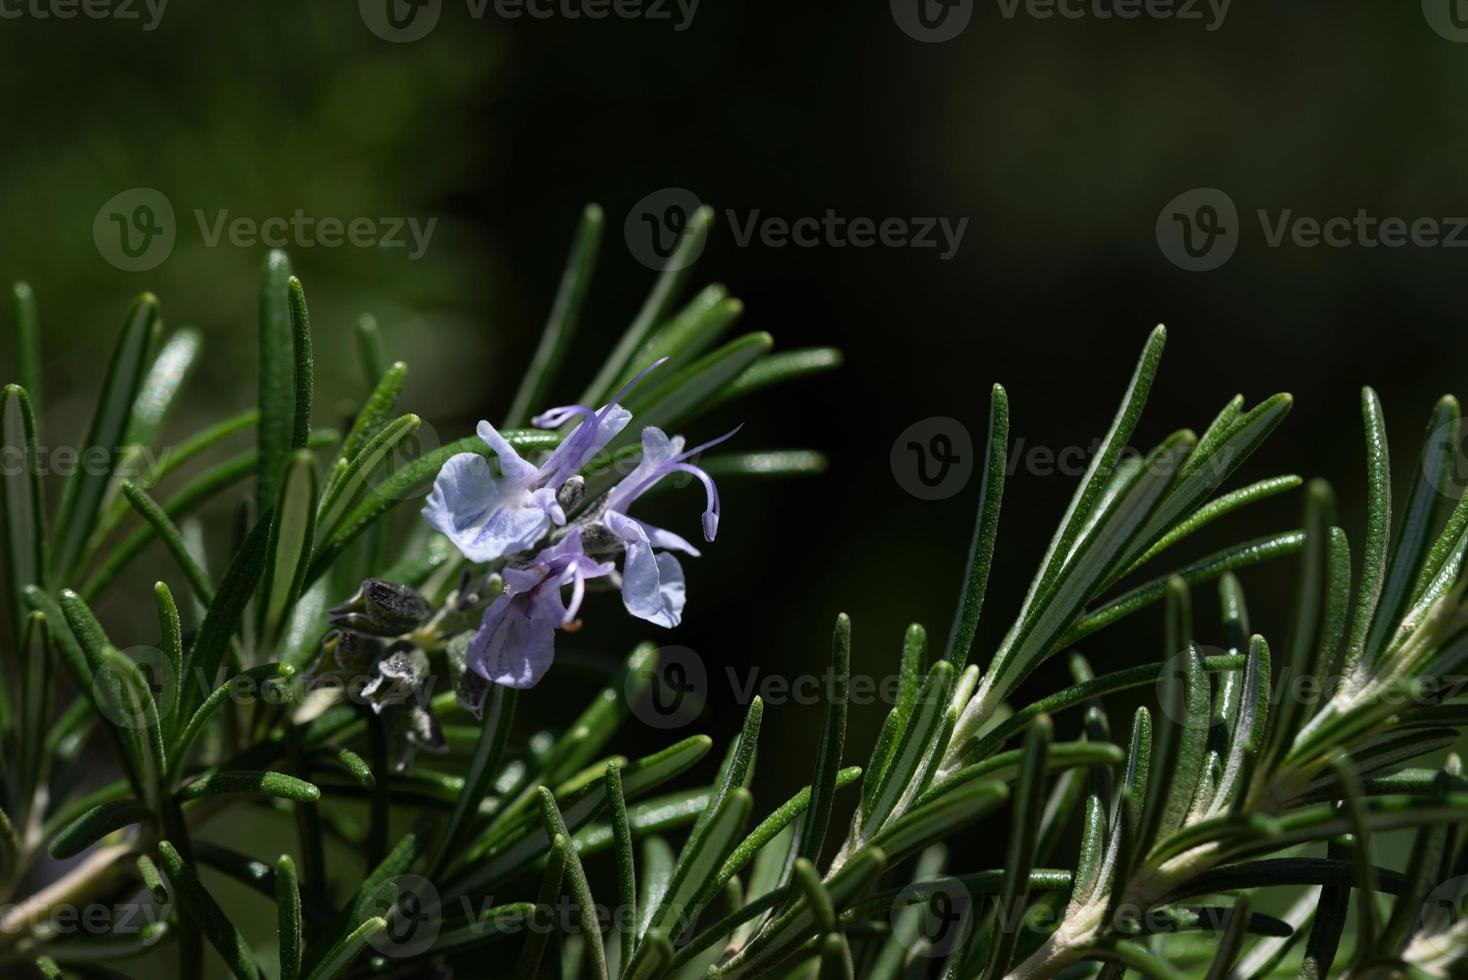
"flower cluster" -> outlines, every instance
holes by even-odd
[[[577,405],[554,408],[534,418],[535,426],[549,429],[575,422],[575,427],[541,465],[525,460],[490,423],[481,421],[476,432],[498,458],[498,476],[483,455],[463,452],[443,465],[422,513],[429,524],[446,536],[468,560],[477,564],[500,563],[505,591],[489,605],[465,655],[471,702],[481,702],[488,682],[522,690],[536,685],[553,660],[555,630],[579,627],[578,613],[590,580],[604,579],[621,590],[624,605],[631,615],[670,629],[680,622],[686,598],[684,573],[674,551],[698,557],[699,551],[681,536],[631,517],[628,512],[637,500],[665,478],[676,473],[689,474],[704,485],[707,500],[702,523],[705,540],[714,541],[719,521],[719,498],[712,478],[690,460],[702,451],[731,437],[733,432],[691,449],[653,425],[643,428],[641,461],[623,480],[595,501],[585,502],[585,481],[577,473],[626,428],[633,415],[619,402],[644,375],[639,375],[599,410]]]

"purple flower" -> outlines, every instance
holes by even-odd
[[[627,426],[632,416],[618,401],[650,371],[663,362],[659,360],[632,380],[599,411],[578,405],[553,408],[532,420],[540,428],[555,428],[579,417],[581,421],[540,466],[525,461],[488,421],[480,421],[476,432],[498,458],[500,474],[495,477],[486,458],[478,453],[461,453],[450,458],[440,470],[421,516],[447,537],[471,562],[484,563],[533,547],[553,525],[565,525],[566,516],[557,491]]]
[[[666,477],[682,471],[702,482],[707,496],[702,522],[705,541],[715,540],[720,512],[717,490],[711,476],[688,460],[699,453],[732,437],[739,429],[685,452],[682,436],[670,438],[660,429],[650,426],[642,431],[643,455],[636,468],[610,492],[600,521],[622,544],[626,553],[622,575],[622,591],[625,608],[634,616],[670,629],[679,624],[686,600],[685,581],[681,565],[671,551],[679,551],[697,557],[700,552],[681,536],[627,516],[627,510],[637,499]]]
[[[504,568],[505,592],[490,605],[467,651],[466,666],[488,682],[522,690],[536,685],[553,660],[555,630],[573,624],[583,598],[586,580],[611,574],[615,566],[610,562],[597,562],[583,552],[580,528],[572,528],[560,542],[540,552],[527,565]],[[572,591],[569,604],[563,601],[562,588],[569,585]]]

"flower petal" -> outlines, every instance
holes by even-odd
[[[466,453],[452,456],[440,470],[422,513],[429,524],[442,533],[472,562],[482,563],[531,547],[542,537],[556,518],[564,522],[564,515],[552,495],[531,494],[509,479],[493,477],[486,459],[476,454]]]
[[[517,452],[488,421],[481,421],[477,428],[477,435],[495,452],[503,478],[516,484],[527,486],[534,480],[538,472],[537,467],[524,459]]]
[[[548,669],[554,657],[555,620],[531,614],[534,607],[522,599],[502,596],[487,610],[479,630],[470,642],[467,659],[469,667],[491,683],[522,690],[534,687]]]
[[[622,576],[624,605],[631,615],[667,628],[678,626],[686,600],[684,576],[680,565],[675,557],[668,553],[655,554],[648,535],[636,521],[615,512],[607,514],[608,525],[624,542],[626,553]]]

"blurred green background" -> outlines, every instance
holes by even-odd
[[[652,278],[622,240],[628,209],[659,188],[686,187],[721,211],[694,281],[723,281],[746,303],[745,328],[769,330],[782,348],[830,343],[848,353],[841,372],[729,408],[694,439],[746,422],[738,444],[820,448],[833,460],[827,476],[794,484],[725,488],[723,535],[688,569],[690,605],[681,629],[655,638],[697,650],[714,678],[702,729],[727,735],[743,713],[723,668],[787,674],[821,669],[837,611],[854,614],[857,669],[880,678],[892,670],[906,623],[920,621],[941,641],[953,613],[978,487],[932,502],[905,493],[888,465],[893,440],[914,421],[952,415],[982,443],[989,383],[1002,380],[1012,396],[1012,436],[1034,447],[1088,446],[1106,427],[1149,327],[1164,321],[1172,339],[1138,444],[1185,426],[1201,430],[1231,394],[1295,393],[1294,415],[1242,475],[1295,471],[1336,484],[1345,528],[1358,535],[1364,494],[1358,388],[1369,381],[1383,394],[1403,490],[1431,402],[1465,382],[1461,248],[1268,247],[1255,215],[1467,216],[1468,46],[1436,34],[1420,5],[1234,5],[1216,31],[1201,21],[1007,16],[999,3],[974,3],[969,27],[949,43],[923,43],[902,32],[888,6],[702,3],[684,30],[673,20],[502,17],[445,0],[435,30],[411,44],[383,41],[352,3],[173,4],[151,32],[134,20],[0,19],[0,80],[8,94],[0,168],[0,271],[36,287],[46,331],[47,430],[53,442],[81,433],[112,337],[134,292],[156,291],[169,324],[199,326],[208,352],[172,425],[179,435],[254,403],[256,277],[265,249],[206,244],[193,215],[438,218],[427,252],[353,247],[291,249],[312,301],[321,399],[356,396],[351,324],[370,311],[413,372],[404,400],[448,442],[503,414],[539,333],[580,207],[599,201],[609,220],[600,268],[561,398],[571,398],[628,321]],[[1005,629],[1075,481],[1018,469],[1009,483],[987,611],[973,656],[982,664]],[[932,249],[739,246],[727,216],[821,217],[829,208],[846,217],[967,219],[959,253],[945,262]],[[1238,252],[1215,272],[1186,272],[1167,261],[1153,231],[1164,204],[1196,186],[1224,189],[1243,216]],[[94,245],[93,222],[108,199],[135,186],[161,190],[177,212],[177,245],[148,272],[120,271]],[[649,633],[606,597],[562,648],[612,658]],[[1087,644],[1101,668],[1160,655],[1160,612],[1141,614]],[[766,713],[766,736],[785,762],[812,754],[819,709],[786,704]],[[1290,562],[1248,574],[1257,630],[1282,636]],[[1293,526],[1298,501],[1286,497],[1226,523],[1193,549]],[[772,803],[806,780],[806,767],[766,758],[760,798]],[[700,505],[688,490],[659,504],[669,525],[691,532]],[[882,715],[875,705],[853,715],[852,754],[864,757]],[[532,695],[526,707],[549,722],[562,709]],[[1029,682],[1038,691],[1061,673],[1055,663]],[[662,744],[664,733],[638,732],[629,744]],[[1212,593],[1200,596],[1200,624],[1211,623]]]

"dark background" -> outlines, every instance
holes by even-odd
[[[857,670],[880,677],[893,670],[906,623],[924,622],[939,645],[953,613],[979,484],[937,503],[913,498],[892,477],[888,450],[907,425],[935,415],[959,418],[982,446],[989,384],[1002,380],[1012,397],[1012,437],[1043,447],[1088,446],[1107,426],[1148,329],[1166,322],[1170,346],[1137,445],[1187,425],[1200,432],[1229,396],[1294,392],[1294,416],[1243,472],[1250,480],[1283,471],[1328,477],[1339,489],[1343,524],[1359,543],[1363,476],[1358,387],[1375,384],[1386,405],[1402,494],[1425,417],[1439,394],[1463,387],[1463,251],[1449,248],[1267,247],[1254,212],[1418,218],[1468,214],[1464,170],[1468,47],[1435,34],[1418,4],[1236,4],[1215,32],[1199,21],[1004,17],[997,2],[977,3],[969,28],[947,44],[919,43],[899,29],[886,5],[701,3],[687,31],[668,21],[471,18],[462,2],[446,2],[437,30],[418,43],[390,44],[371,34],[352,3],[171,4],[155,31],[116,21],[0,20],[0,85],[7,94],[0,159],[0,271],[34,284],[46,326],[47,429],[58,441],[82,430],[112,337],[134,292],[157,291],[170,325],[198,324],[208,348],[177,435],[253,404],[257,274],[264,248],[205,247],[191,213],[439,217],[428,254],[414,263],[399,250],[296,248],[294,262],[312,297],[321,399],[357,397],[350,326],[362,311],[379,316],[392,352],[414,366],[404,408],[422,413],[446,442],[503,413],[538,336],[580,208],[599,201],[608,217],[603,259],[560,398],[571,399],[621,332],[653,278],[622,240],[628,208],[658,188],[686,187],[721,211],[693,282],[723,281],[747,306],[742,328],[771,331],[780,349],[831,344],[847,353],[842,371],[728,409],[688,434],[698,440],[744,420],[739,447],[816,447],[832,459],[828,475],[798,483],[725,487],[723,534],[688,570],[690,602],[682,628],[653,638],[697,650],[715,679],[701,730],[728,737],[742,713],[722,668],[789,674],[821,669],[837,611],[854,616]],[[969,221],[958,255],[945,262],[931,249],[737,246],[725,215],[822,216],[828,208],[847,218],[938,216]],[[983,664],[1009,622],[1075,480],[1020,470],[1009,484],[987,610],[973,655]],[[179,245],[158,269],[127,274],[108,264],[91,241],[92,220],[108,198],[137,185],[160,189],[179,212]],[[1238,252],[1215,272],[1183,272],[1162,255],[1153,228],[1166,202],[1194,187],[1223,188],[1243,215]],[[768,711],[760,799],[771,806],[806,780],[820,709],[787,704]],[[1092,639],[1085,649],[1101,670],[1162,655],[1158,610]],[[650,631],[603,597],[566,648],[613,658]],[[1256,629],[1281,639],[1293,562],[1248,573]],[[1180,553],[1293,526],[1299,501],[1292,495],[1236,516]],[[690,490],[659,505],[666,524],[692,534],[701,502]],[[852,761],[863,762],[882,715],[874,705],[853,716]],[[145,574],[109,614],[146,623]],[[532,695],[521,703],[535,721],[559,718],[568,701]],[[1214,642],[1211,588],[1200,595],[1200,640]],[[666,735],[642,731],[629,745],[661,745]]]

